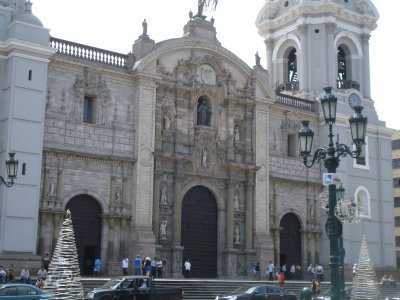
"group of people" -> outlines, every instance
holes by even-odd
[[[139,254],[133,259],[134,274],[137,275],[151,276],[155,278],[163,278],[163,265],[166,263],[159,257],[155,257],[152,259],[149,257],[145,257],[141,258]],[[121,262],[122,272],[124,276],[128,275],[129,263],[129,258],[125,257],[124,256]]]
[[[319,282],[322,282],[324,279],[324,269],[322,265],[321,264],[317,264],[313,266],[314,265],[310,264],[307,269],[307,273],[310,281],[319,280]]]
[[[283,264],[281,268],[275,268],[274,262],[270,261],[266,267],[266,276],[270,281],[277,280],[283,284],[286,279],[292,280],[301,278],[301,266],[298,264],[292,264],[289,269],[286,264]],[[259,261],[253,265],[251,271],[253,280],[260,280],[262,275]]]

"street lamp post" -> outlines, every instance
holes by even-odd
[[[0,187],[3,183],[6,187],[11,187],[14,183],[15,178],[16,179],[19,161],[14,158],[15,154],[16,153],[9,153],[9,160],[6,160],[5,164],[6,164],[7,177],[5,180],[1,175],[0,178]]]
[[[361,151],[361,147],[365,142],[365,138],[367,118],[361,115],[362,106],[354,107],[355,114],[351,116],[349,120],[352,139],[355,146],[355,150],[351,150],[349,146],[339,143],[338,139],[334,144],[332,128],[336,120],[337,97],[332,94],[332,87],[324,87],[325,94],[321,101],[325,121],[329,128],[329,144],[327,148],[319,148],[311,155],[314,133],[309,127],[309,121],[302,121],[303,126],[298,133],[300,149],[300,155],[302,156],[304,165],[308,168],[312,167],[316,161],[320,162],[323,161],[328,173],[336,173],[341,157],[345,157],[348,155],[354,158],[358,157]],[[342,224],[335,214],[335,208],[337,203],[336,184],[329,184],[329,192],[328,215],[325,229],[330,241],[330,256],[331,278],[331,300],[337,300],[341,299],[344,280],[344,273],[340,271],[341,266],[345,251],[341,251],[343,241],[341,240],[342,236]]]

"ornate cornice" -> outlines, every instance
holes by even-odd
[[[128,158],[124,158],[105,156],[95,155],[91,154],[83,153],[68,151],[52,149],[44,149],[43,152],[44,156],[50,157],[54,157],[68,159],[83,161],[99,163],[107,164],[120,165],[127,165],[131,166],[136,163],[136,159]]]

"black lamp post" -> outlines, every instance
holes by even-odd
[[[328,173],[335,173],[340,161],[340,158],[348,155],[354,158],[358,157],[361,151],[361,147],[365,142],[365,138],[367,118],[361,115],[362,107],[360,106],[354,107],[355,113],[349,120],[353,143],[357,149],[351,150],[349,146],[341,144],[337,141],[334,144],[333,139],[332,125],[336,122],[336,116],[337,98],[331,93],[332,87],[324,87],[325,94],[321,101],[325,121],[329,128],[329,144],[327,148],[319,148],[311,155],[314,133],[309,127],[309,121],[302,121],[303,127],[298,133],[300,149],[300,154],[306,167],[310,168],[314,165],[315,161],[323,161]],[[331,278],[331,300],[340,300],[344,285],[344,273],[340,271],[341,265],[344,258],[344,248],[341,252],[342,236],[342,224],[335,214],[335,209],[337,201],[336,188],[336,184],[329,184],[329,208],[327,220],[325,227],[326,232],[330,240],[330,256]]]
[[[6,160],[5,165],[6,163],[7,179],[9,181],[6,181],[1,175],[0,178],[0,185],[4,184],[6,187],[10,187],[14,184],[14,180],[16,179],[19,161],[14,158],[15,154],[16,153],[9,153],[9,160]]]

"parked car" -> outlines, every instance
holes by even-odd
[[[329,300],[331,299],[330,292],[331,292],[330,289],[325,291],[322,294],[316,295],[312,297],[312,300]],[[350,300],[351,298],[351,296],[352,288],[346,288],[345,291],[345,298],[346,300]]]
[[[13,284],[6,284],[0,285],[0,300],[25,300],[46,299],[52,299],[53,294],[38,288],[32,285],[26,284],[17,284],[11,283]]]
[[[160,299],[167,300],[182,300],[183,296],[183,292],[182,288],[158,287],[153,277],[141,276],[121,276],[111,279],[102,286],[91,291],[86,295],[85,299],[90,300],[94,299],[99,300],[110,300],[114,299],[125,300],[131,299],[140,300],[144,299],[149,300],[156,300]]]
[[[258,286],[247,287],[249,286],[242,287],[236,290],[229,295],[217,296],[214,300],[250,300],[254,299],[261,300],[297,300],[297,296],[295,294],[288,291],[280,287],[272,285],[262,285]]]

